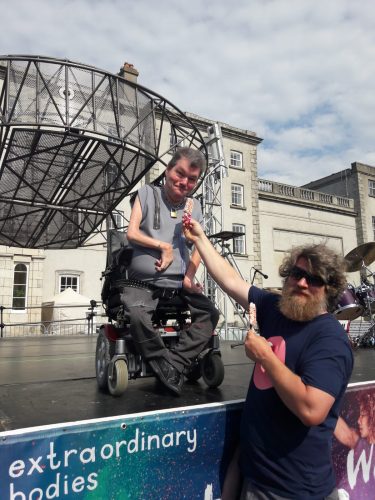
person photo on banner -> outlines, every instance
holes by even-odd
[[[340,481],[338,485],[340,498],[354,500],[375,498],[375,479],[374,475],[375,465],[374,449],[375,439],[375,392],[367,389],[366,392],[361,391],[357,398],[359,409],[359,414],[356,428],[350,427],[340,415],[334,433],[335,438],[343,445],[350,448],[346,460],[346,474]]]

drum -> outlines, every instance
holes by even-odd
[[[339,300],[334,314],[338,320],[349,320],[351,321],[359,317],[363,313],[364,308],[359,301],[356,296],[355,292],[354,287],[349,285],[345,291],[344,291]]]
[[[356,289],[356,295],[359,300],[360,304],[363,306],[367,313],[371,314],[375,314],[375,290],[373,285],[366,285],[362,284],[361,286]]]

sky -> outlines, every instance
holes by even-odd
[[[355,161],[375,166],[375,2],[370,0],[200,0],[54,0],[1,0],[0,55],[20,54],[49,56],[87,64],[116,74],[125,61],[134,65],[140,74],[137,82],[167,99],[180,109],[256,133],[263,141],[258,148],[258,175],[262,178],[297,186],[347,168]]]

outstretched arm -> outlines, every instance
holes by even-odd
[[[142,210],[138,195],[132,209],[127,233],[127,237],[129,241],[144,247],[155,249],[160,251],[160,259],[157,260],[155,264],[155,269],[158,271],[163,271],[169,267],[173,260],[173,249],[171,244],[153,238],[143,233],[140,229],[140,225],[142,218]]]
[[[220,256],[206,236],[199,223],[193,219],[184,220],[184,233],[187,238],[194,243],[211,276],[218,284],[221,288],[246,309],[248,306],[248,294],[250,286],[221,255]]]

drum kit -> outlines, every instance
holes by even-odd
[[[369,242],[361,245],[355,248],[347,254],[344,258],[346,262],[346,271],[351,272],[360,271],[360,284],[358,287],[348,284],[346,289],[341,296],[336,307],[334,314],[338,320],[350,322],[360,317],[364,318],[366,327],[355,337],[348,335],[355,344],[355,347],[375,347],[375,320],[373,316],[375,315],[375,274],[366,267],[375,261],[375,242]],[[368,281],[370,277],[373,282]]]

